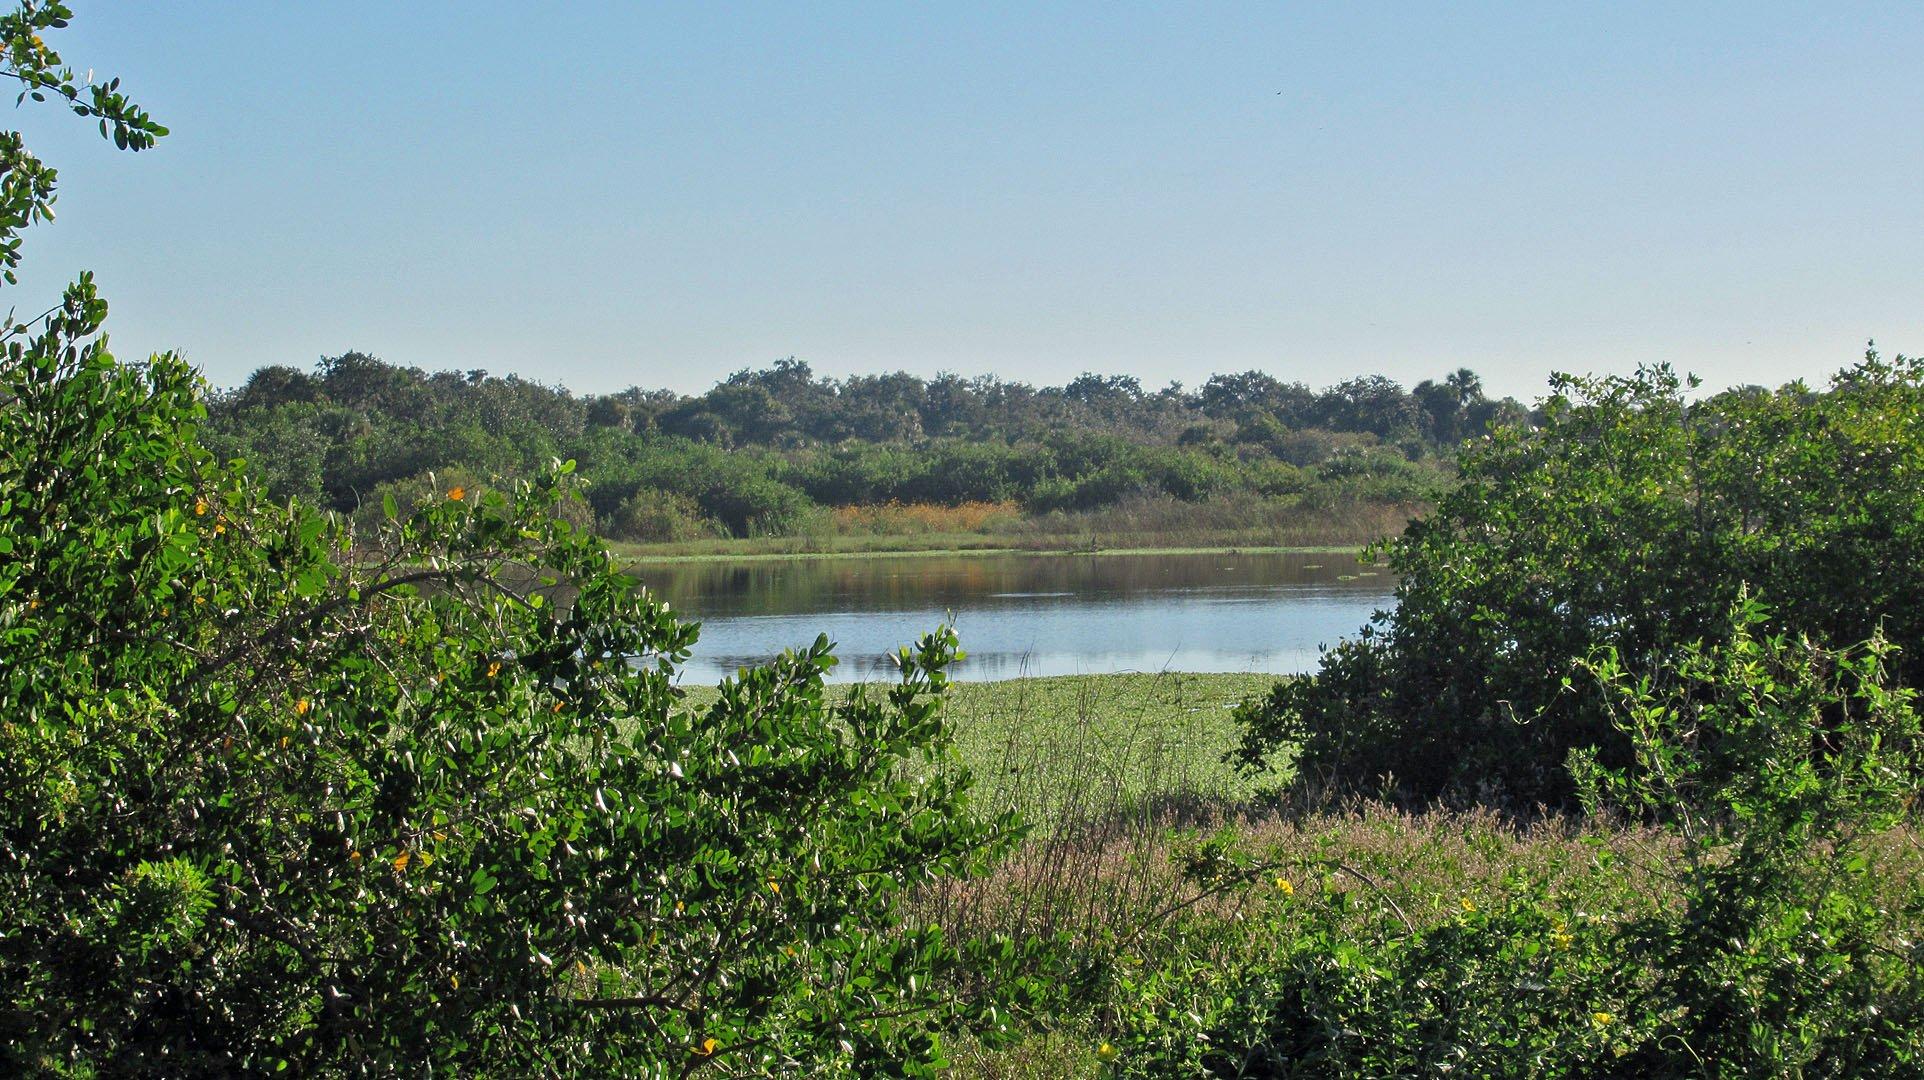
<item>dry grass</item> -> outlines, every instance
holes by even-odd
[[[834,533],[846,535],[924,536],[993,531],[1018,521],[1022,514],[1014,502],[986,502],[978,501],[952,506],[924,503],[907,504],[895,502],[872,506],[839,507],[831,511],[830,519]]]

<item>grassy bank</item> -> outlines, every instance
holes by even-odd
[[[788,535],[735,538],[710,537],[662,542],[614,542],[616,553],[633,560],[714,559],[801,555],[907,554],[1031,551],[1051,552],[1352,549],[1400,531],[1410,517],[1427,509],[1424,504],[1360,502],[1315,507],[1285,500],[1222,498],[1192,504],[1170,499],[1138,499],[1097,511],[1039,514],[958,512],[963,509],[897,506],[839,511],[813,519],[806,528]]]
[[[1070,958],[1049,999],[1010,1021],[1010,1036],[991,1044],[965,1036],[951,1041],[949,1075],[964,1080],[1161,1075],[1162,1065],[1133,1067],[1162,1034],[1235,1024],[1251,990],[1284,969],[1305,986],[1327,982],[1329,1002],[1356,991],[1373,1004],[1347,1006],[1372,1022],[1487,1012],[1500,1020],[1490,1037],[1500,1042],[1525,1016],[1564,1024],[1553,1040],[1592,1040],[1603,1055],[1629,1053],[1643,1036],[1626,1024],[1629,1001],[1613,996],[1662,972],[1619,974],[1605,943],[1646,922],[1677,917],[1687,903],[1682,846],[1676,832],[1614,818],[1397,808],[1370,801],[1331,803],[1281,798],[1276,778],[1252,782],[1221,762],[1236,735],[1230,707],[1274,681],[1260,674],[1165,674],[1024,679],[955,685],[948,703],[960,756],[976,775],[979,806],[1017,809],[1033,828],[1022,849],[983,877],[926,891],[912,900],[916,919],[934,922],[958,939],[1005,933],[1053,938]],[[1865,840],[1881,908],[1905,914],[1876,948],[1902,958],[1924,926],[1924,849],[1914,825]],[[1492,1050],[1446,1040],[1434,1045],[1438,1062]],[[1474,1039],[1474,1023],[1454,1021],[1450,1040]]]
[[[957,557],[987,557],[1009,555],[1026,555],[1083,558],[1124,555],[1161,556],[1219,554],[1357,554],[1363,545],[1275,546],[1225,544],[1212,546],[1172,547],[1138,547],[1030,549],[1003,547],[926,547],[885,548],[829,547],[822,550],[766,551],[724,549],[663,554],[650,547],[636,550],[630,545],[613,545],[628,564],[746,563],[849,558],[880,559],[942,556]]]

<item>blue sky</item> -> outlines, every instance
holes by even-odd
[[[1614,371],[1665,360],[1719,385],[1824,378],[1875,338],[1888,352],[1924,350],[1924,5],[814,5],[465,4],[82,2],[57,45],[77,66],[114,74],[174,133],[153,153],[119,155],[63,116],[25,108],[12,118],[61,173],[60,220],[29,234],[22,312],[84,267],[101,277],[121,355],[176,347],[224,386],[267,362],[299,365],[353,348],[428,368],[483,368],[599,392],[636,384],[697,391],[730,371],[794,354],[824,373],[952,370],[1057,384],[1084,370],[1135,374],[1151,386],[1254,366],[1316,385],[1378,371],[1410,383],[1467,364],[1498,391],[1534,398],[1550,370]]]

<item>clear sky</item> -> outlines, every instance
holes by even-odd
[[[1135,374],[1150,386],[1254,366],[1320,386],[1363,372],[1412,382],[1467,364],[1495,391],[1535,398],[1549,370],[1609,371],[1665,360],[1718,384],[1824,378],[1875,338],[1886,351],[1924,352],[1924,4],[1651,4],[691,5],[78,0],[75,23],[54,42],[78,66],[113,74],[174,133],[150,154],[116,154],[71,117],[26,107],[11,118],[61,171],[60,220],[28,234],[23,313],[83,267],[99,273],[119,354],[179,348],[222,386],[269,362],[302,365],[352,348],[424,368],[482,368],[598,392],[636,384],[698,391],[730,371],[794,354],[825,374],[942,369],[1057,384],[1084,370]]]

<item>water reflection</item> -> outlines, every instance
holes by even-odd
[[[1124,671],[1214,671],[1299,672],[1314,668],[1318,648],[1354,632],[1374,610],[1389,605],[1393,580],[1387,572],[1343,554],[1175,554],[940,556],[637,565],[632,573],[679,609],[702,622],[701,640],[684,674],[686,682],[705,683],[827,633],[838,645],[838,680],[885,678],[893,673],[888,654],[952,616],[967,656],[956,677],[972,679]]]

